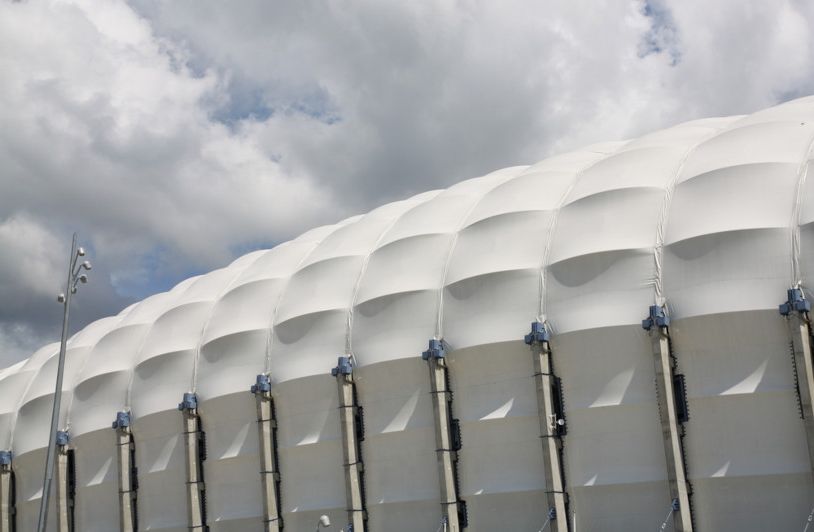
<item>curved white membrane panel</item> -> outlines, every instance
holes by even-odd
[[[720,531],[802,528],[814,497],[804,426],[797,413],[788,331],[776,308],[792,284],[814,285],[814,179],[807,175],[814,128],[814,98],[804,98],[745,117],[697,120],[626,142],[598,144],[525,167],[514,167],[383,207],[332,226],[318,228],[270,250],[254,252],[217,271],[189,280],[86,328],[69,340],[60,427],[70,429],[77,465],[76,526],[87,531],[114,530],[117,524],[115,437],[110,425],[118,411],[131,410],[139,476],[138,511],[141,530],[187,530],[182,420],[176,407],[184,392],[195,392],[208,445],[205,466],[208,524],[213,531],[261,530],[263,512],[255,402],[248,390],[258,373],[270,373],[275,404],[283,518],[287,530],[311,530],[322,513],[344,526],[346,501],[336,384],[329,372],[340,355],[354,356],[354,378],[365,421],[362,449],[369,531],[436,530],[441,518],[434,424],[427,364],[419,357],[431,337],[447,341],[453,415],[460,420],[463,440],[458,463],[459,497],[467,501],[470,531],[538,530],[545,520],[545,478],[532,358],[522,339],[532,321],[545,320],[551,330],[554,367],[562,382],[567,429],[564,452],[566,483],[578,530],[656,530],[670,505],[651,344],[640,324],[652,304],[666,300],[672,319],[673,350],[687,383],[690,416],[684,444],[697,528]],[[14,452],[19,530],[33,528],[38,508],[58,346],[50,345],[15,366],[0,371],[0,444]]]
[[[797,408],[789,348],[789,333],[783,321],[777,318],[777,296],[794,281],[801,281],[807,289],[812,283],[811,245],[803,246],[801,276],[793,280],[790,220],[794,221],[795,203],[803,205],[798,220],[805,240],[811,178],[804,182],[814,127],[814,109],[810,98],[747,117],[696,150],[688,160],[678,181],[666,234],[664,264],[665,289],[673,306],[673,332],[682,371],[686,377],[690,417],[685,443],[689,477],[695,491],[695,516],[700,530],[798,529],[814,498],[805,434]],[[769,428],[758,420],[769,420]]]
[[[17,495],[18,499],[17,510],[17,526],[23,530],[36,529],[41,495],[45,459],[56,378],[59,346],[55,345],[48,352],[49,358],[42,362],[23,397],[15,429],[13,446],[17,475]],[[69,414],[76,389],[77,379],[93,346],[119,322],[122,315],[96,321],[70,338],[67,344],[62,396],[62,405],[59,424],[62,430],[70,430]],[[55,526],[55,519],[50,519],[48,527]],[[22,466],[30,463],[30,467]]]
[[[59,344],[50,344],[38,350],[28,359],[7,369],[2,381],[4,433],[2,437],[6,449],[10,448],[15,452],[14,462],[16,486],[17,527],[27,526],[31,529],[35,529],[38,510],[41,496],[45,457],[45,445],[41,445],[39,449],[23,451],[15,445],[14,438],[24,399],[43,365],[59,353]],[[43,408],[48,408],[48,404],[44,407],[35,405],[27,410],[34,415],[40,414]],[[44,422],[46,435],[50,421],[50,413]],[[53,391],[54,383],[48,387]],[[18,368],[15,373],[12,368]]]

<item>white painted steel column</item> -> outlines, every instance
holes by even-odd
[[[185,392],[182,403],[177,407],[183,412],[183,434],[186,463],[188,515],[188,529],[193,530],[209,530],[206,523],[205,494],[205,487],[202,461],[203,457],[202,440],[202,434],[200,428],[200,421],[197,411],[197,398],[195,394]]]
[[[565,424],[558,380],[554,373],[548,333],[543,323],[533,322],[530,334],[525,336],[525,343],[530,346],[533,358],[535,383],[537,391],[537,404],[545,466],[546,495],[548,507],[548,517],[551,530],[558,532],[569,532],[568,496],[566,490],[563,462],[563,438],[565,431]]]
[[[133,532],[137,529],[136,522],[136,494],[135,485],[137,481],[134,475],[135,470],[134,457],[134,445],[130,425],[130,417],[129,412],[117,412],[116,420],[112,426],[116,431],[117,444],[118,490],[120,525],[120,532]]]
[[[350,357],[339,357],[337,368],[333,368],[331,374],[337,378],[339,401],[340,424],[342,436],[348,519],[351,532],[364,532],[366,528],[366,516],[363,489],[363,465],[362,461],[359,436],[362,429],[359,406],[356,401],[356,397],[352,363]]]
[[[12,464],[12,451],[0,451],[0,532],[13,532],[15,529],[15,510],[14,506],[15,502],[14,484]]]
[[[56,438],[57,451],[56,454],[56,497],[57,528],[58,532],[72,532],[73,496],[71,472],[69,466],[69,436],[67,432],[59,431]]]
[[[277,462],[276,419],[271,389],[270,379],[267,375],[259,374],[256,380],[256,384],[251,386],[251,391],[255,396],[256,400],[261,466],[261,481],[263,493],[264,515],[264,532],[279,532],[283,527],[280,511],[280,476]]]
[[[458,455],[457,451],[461,449],[457,420],[452,419],[451,410],[452,393],[449,389],[445,348],[441,340],[429,340],[429,350],[422,352],[422,358],[428,361],[435,426],[436,444],[443,523],[449,532],[458,532],[467,526],[465,502],[459,499],[458,494],[457,467]]]
[[[671,503],[673,528],[676,532],[692,532],[693,526],[692,509],[690,499],[690,488],[687,480],[683,442],[684,429],[683,423],[687,421],[686,400],[682,376],[675,373],[676,361],[672,354],[669,332],[669,319],[661,306],[651,306],[649,317],[642,322],[643,328],[648,331],[652,342],[658,401],[667,466],[670,492],[672,499]]]
[[[786,316],[790,334],[793,357],[792,361],[800,416],[804,424],[811,467],[814,472],[814,354],[812,354],[812,337],[810,313],[811,307],[809,301],[804,298],[802,289],[797,288],[788,290],[788,301],[780,307],[780,313]]]

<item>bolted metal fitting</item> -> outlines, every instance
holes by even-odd
[[[129,427],[131,422],[130,413],[125,411],[117,412],[115,421],[111,424],[113,429],[121,429]]]
[[[353,371],[353,364],[351,358],[348,356],[342,356],[338,358],[338,363],[336,367],[332,368],[331,373],[332,376],[345,375],[351,375]]]
[[[653,326],[661,327],[668,327],[670,323],[670,318],[666,314],[663,307],[658,305],[654,305],[649,307],[649,317],[642,321],[642,328],[645,330],[650,331]]]
[[[811,312],[811,305],[810,301],[806,300],[802,288],[793,288],[787,290],[787,301],[779,306],[779,313],[784,316],[788,316],[792,311],[801,312]]]
[[[250,387],[251,394],[265,393],[270,392],[271,388],[271,382],[269,376],[264,374],[258,374],[256,377],[256,383]]]
[[[56,436],[56,446],[65,446],[69,444],[70,440],[70,436],[68,431],[57,431]]]
[[[427,351],[422,352],[422,360],[429,360],[430,358],[439,359],[443,359],[446,354],[446,346],[443,340],[433,339],[429,339],[429,347]]]
[[[524,341],[527,345],[531,345],[535,343],[547,342],[550,338],[548,331],[547,331],[544,323],[537,321],[531,323],[531,329],[530,333],[524,336]]]
[[[178,406],[178,411],[188,410],[192,410],[197,408],[197,395],[194,393],[184,393],[182,402]]]

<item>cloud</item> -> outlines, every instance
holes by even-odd
[[[293,236],[304,227],[339,216],[311,178],[286,171],[251,138],[211,119],[207,102],[223,97],[220,78],[209,71],[193,71],[183,48],[153,35],[149,23],[122,3],[0,3],[0,68],[5,73],[0,84],[0,161],[0,237],[6,245],[0,260],[0,294],[6,303],[0,313],[1,334],[6,340],[0,359],[14,359],[34,341],[7,339],[22,336],[52,339],[59,329],[59,314],[50,311],[61,284],[71,230],[78,230],[93,252],[96,268],[91,282],[77,302],[74,324],[115,312],[134,297],[156,290],[155,279],[164,275],[170,283],[191,272],[212,268],[233,259],[233,247],[249,241],[267,246]]]
[[[668,53],[670,58],[670,64],[675,67],[681,60],[680,45],[680,37],[671,12],[665,4],[658,0],[645,0],[641,13],[650,20],[650,29],[644,35],[639,47],[639,57],[645,57],[652,54]]]
[[[0,307],[0,354],[8,360],[17,360],[29,354],[43,343],[42,338],[57,338],[61,327],[62,306],[57,303],[56,295],[66,290],[67,262],[70,252],[70,243],[57,239],[50,229],[23,215],[17,215],[0,222],[0,299],[3,303]],[[81,288],[82,295],[72,307],[74,319],[71,333],[88,322],[125,305],[127,300],[116,294],[104,280],[109,274],[109,269],[103,264],[91,272],[92,283]]]
[[[314,225],[364,211],[386,201],[598,141],[631,137],[695,117],[746,113],[814,90],[812,29],[814,6],[798,0],[765,3],[728,0],[712,4],[698,0],[581,3],[562,1],[322,2],[311,1],[226,3],[207,0],[169,2],[80,0],[0,4],[0,189],[0,234],[15,251],[0,257],[0,295],[12,302],[0,313],[0,363],[15,360],[38,343],[53,340],[59,309],[53,302],[71,231],[78,230],[93,252],[96,268],[90,285],[77,301],[76,326],[119,310],[128,302],[169,286],[182,277],[224,264],[237,254],[283,241]]]

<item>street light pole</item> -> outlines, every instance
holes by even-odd
[[[59,417],[66,350],[68,328],[69,310],[72,294],[76,293],[78,283],[87,283],[87,276],[80,271],[92,269],[89,261],[85,261],[81,264],[77,264],[79,257],[85,256],[85,251],[81,247],[77,249],[77,233],[73,235],[65,293],[58,296],[57,300],[64,305],[63,320],[58,366],[49,436],[49,440],[41,501],[39,512],[38,527],[38,532],[45,532],[48,514],[48,505],[53,474],[56,448],[56,439]]]

